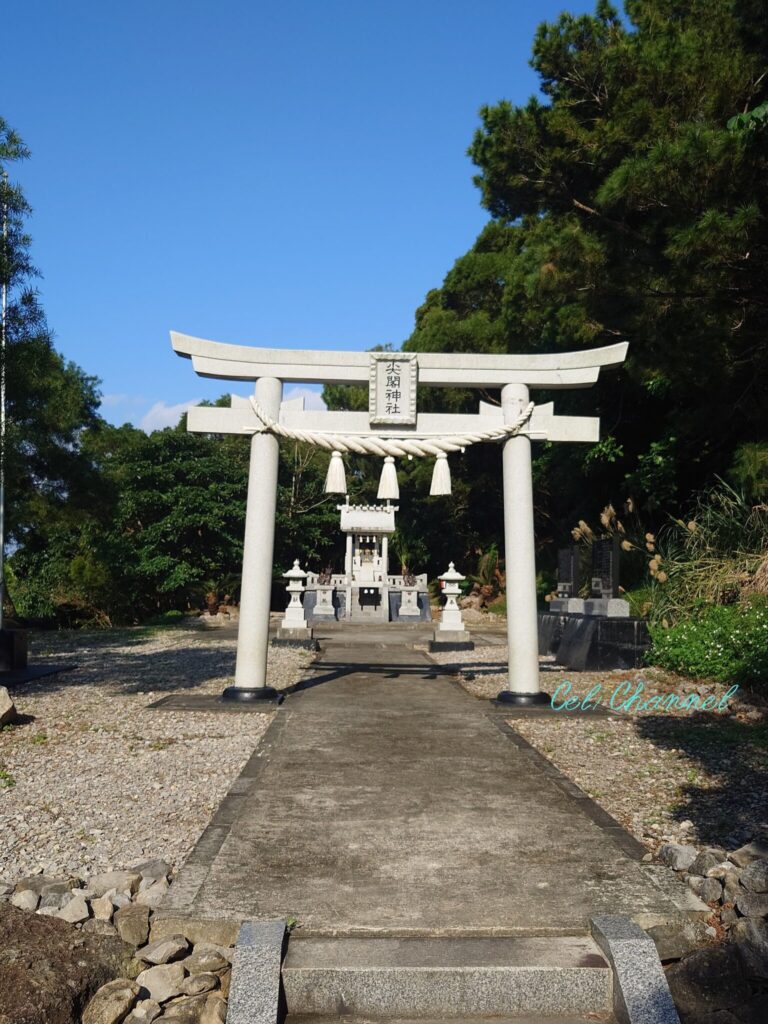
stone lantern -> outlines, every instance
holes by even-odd
[[[313,631],[307,625],[302,599],[302,595],[305,590],[304,581],[308,575],[301,568],[297,558],[291,569],[282,575],[288,582],[286,589],[290,599],[286,609],[285,614],[277,633],[277,642],[300,642],[313,641]]]
[[[442,591],[446,601],[441,613],[441,618],[434,632],[433,639],[430,643],[430,650],[474,650],[474,645],[471,641],[469,632],[465,630],[460,610],[457,603],[457,599],[461,592],[460,584],[466,577],[456,571],[454,563],[450,562],[447,572],[438,577],[442,585]]]

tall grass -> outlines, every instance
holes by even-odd
[[[742,493],[720,480],[716,485],[700,495],[688,521],[674,520],[658,533],[658,563],[663,571],[657,572],[650,585],[650,618],[652,622],[670,626],[706,607],[732,604],[748,599],[750,594],[764,592],[768,551],[768,505],[751,503]]]

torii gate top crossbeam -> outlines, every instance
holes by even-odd
[[[497,388],[514,382],[536,388],[559,389],[584,387],[595,383],[601,370],[622,365],[629,345],[624,342],[601,348],[553,354],[495,355],[468,353],[418,353],[419,383],[432,386]],[[371,353],[358,352],[267,349],[214,342],[171,331],[172,347],[177,354],[192,359],[193,368],[200,376],[231,380],[255,380],[262,377],[273,377],[289,383],[328,383],[367,384],[369,380]]]

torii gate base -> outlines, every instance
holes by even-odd
[[[180,355],[192,359],[195,371],[202,376],[234,380],[255,380],[255,399],[264,414],[284,431],[324,432],[326,439],[343,434],[393,439],[491,433],[516,422],[529,404],[529,388],[561,389],[588,386],[597,381],[601,369],[619,366],[626,359],[627,343],[592,350],[546,355],[478,355],[471,353],[392,353],[392,359],[407,365],[408,375],[402,378],[409,396],[397,418],[390,418],[378,376],[382,354],[262,349],[211,342],[171,332],[173,348]],[[266,685],[269,619],[274,540],[279,442],[249,401],[233,395],[231,408],[195,407],[188,412],[187,430],[212,434],[231,433],[252,434],[235,684],[224,692],[224,699],[250,701],[276,700],[278,693]],[[505,558],[507,567],[508,687],[498,695],[498,702],[525,706],[548,702],[539,685],[538,638],[531,460],[531,440],[594,442],[600,439],[598,418],[555,416],[553,403],[535,406],[526,427],[504,441],[503,462]],[[281,402],[283,382],[369,384],[370,413],[304,411],[303,401]],[[501,390],[501,409],[481,401],[478,415],[416,414],[416,375],[422,385]]]

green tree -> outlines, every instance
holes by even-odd
[[[6,513],[6,536],[10,549],[21,546],[29,551],[45,549],[50,535],[67,522],[75,520],[93,499],[95,480],[89,460],[84,456],[81,443],[83,431],[99,423],[97,381],[57,353],[33,284],[37,274],[30,255],[31,242],[23,227],[31,211],[20,187],[8,176],[8,169],[30,155],[18,135],[0,118],[0,203],[7,213],[7,231],[0,241],[0,279],[7,287],[8,301],[6,323],[7,432],[5,449]]]
[[[537,30],[532,59],[544,96],[517,107],[505,101],[481,109],[481,123],[469,151],[478,171],[475,181],[492,220],[416,313],[415,329],[404,348],[417,351],[552,352],[629,340],[630,356],[622,372],[607,374],[592,392],[537,393],[537,401],[555,400],[559,413],[599,413],[604,437],[599,446],[538,446],[539,536],[563,539],[571,522],[587,514],[595,499],[620,501],[630,492],[650,511],[679,506],[716,473],[726,471],[738,446],[765,440],[766,412],[760,396],[768,390],[768,305],[763,284],[768,276],[768,134],[760,130],[728,130],[735,112],[761,111],[768,96],[768,30],[762,3],[738,0],[627,0],[627,25],[609,3],[600,0],[593,16],[565,15]]]

